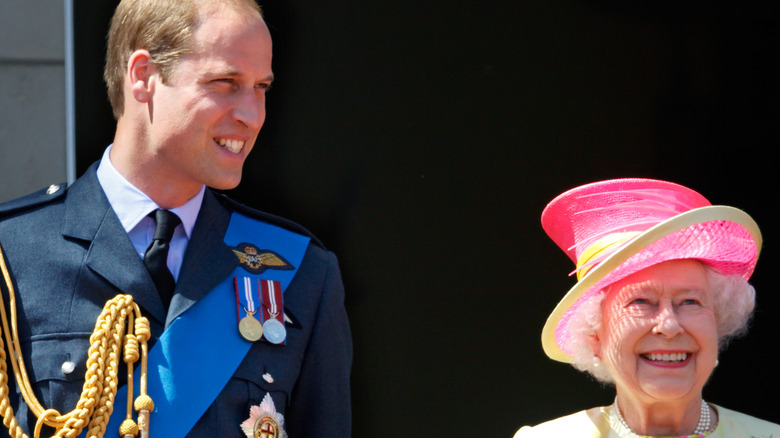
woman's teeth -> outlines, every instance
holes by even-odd
[[[646,358],[651,361],[658,362],[667,362],[671,363],[678,362],[682,362],[688,358],[688,353],[665,353],[661,354],[657,353],[651,353],[643,355]]]

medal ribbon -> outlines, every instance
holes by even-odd
[[[147,392],[154,402],[155,407],[150,419],[150,429],[153,436],[171,438],[185,437],[225,386],[253,344],[240,336],[235,324],[235,277],[248,274],[240,265],[235,271],[213,290],[170,324],[148,355]],[[293,270],[267,270],[260,274],[249,274],[253,278],[278,280],[283,290],[290,284],[305,254],[310,238],[233,212],[224,240],[225,244],[234,248],[242,242],[262,242],[263,249],[272,249],[292,264]],[[119,427],[125,418],[123,410],[119,409],[111,415],[105,437],[119,438]],[[127,399],[127,386],[119,389],[115,400],[120,401]],[[135,388],[140,387],[140,370],[134,373]]]
[[[281,286],[277,282],[262,280],[262,306],[263,310],[262,314],[262,323],[271,318],[275,319],[281,323],[284,323],[283,312],[279,310],[283,308],[283,296]]]
[[[286,337],[284,326],[284,317],[283,296],[281,287],[279,283],[271,280],[261,280],[262,300],[262,306],[261,315],[264,329],[263,336],[269,342],[276,344],[283,344]]]
[[[253,287],[253,278],[244,276],[234,276],[238,317],[239,322],[244,317],[251,315],[262,322],[259,315],[256,315],[259,300],[255,300],[255,297],[260,298],[259,294],[256,292],[259,287]]]

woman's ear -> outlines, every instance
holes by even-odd
[[[134,99],[141,103],[148,103],[151,99],[154,89],[154,85],[153,76],[156,72],[156,68],[152,62],[151,56],[148,51],[140,49],[132,53],[128,60],[127,71],[127,75],[130,85],[131,93]]]
[[[602,346],[601,341],[597,332],[593,334],[588,336],[588,343],[590,347],[593,352],[595,357],[602,359],[603,358],[602,353]]]

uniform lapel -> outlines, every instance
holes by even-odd
[[[224,242],[224,236],[230,222],[231,212],[220,203],[211,191],[206,190],[204,196],[202,205],[186,250],[182,266],[166,322],[166,327],[176,318],[205,296],[232,273],[238,265],[238,259]]]
[[[100,291],[107,301],[120,293],[130,293],[136,302],[161,323],[166,320],[162,302],[149,275],[120,222],[110,205],[97,179],[96,172],[97,165],[93,165],[88,171],[69,188],[63,225],[63,233],[66,237],[78,239],[90,242],[85,262],[89,269],[110,283],[115,289],[106,288]]]

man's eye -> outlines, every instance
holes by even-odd
[[[232,85],[235,81],[231,78],[217,78],[211,80],[210,83],[221,86],[224,85]]]

